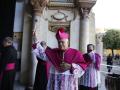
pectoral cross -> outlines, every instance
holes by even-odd
[[[64,61],[64,51],[62,54],[62,64],[66,63]]]

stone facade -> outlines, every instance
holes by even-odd
[[[95,26],[94,17],[94,13],[90,12],[90,10],[87,10],[86,14],[82,14],[80,12],[82,11],[78,9],[80,7],[76,8],[74,6],[76,5],[71,1],[73,3],[63,3],[55,2],[56,0],[49,0],[52,1],[48,3],[48,7],[47,9],[42,12],[44,12],[41,16],[37,15],[35,15],[35,17],[34,21],[36,21],[38,22],[35,22],[34,29],[35,30],[37,35],[37,39],[40,41],[45,40],[50,47],[57,47],[57,42],[55,38],[55,29],[56,31],[58,27],[64,27],[68,29],[69,29],[70,37],[70,47],[78,49],[82,49],[84,44],[82,46],[82,47],[79,47],[81,43],[81,38],[83,39],[83,41],[87,40],[86,43],[87,42],[85,46],[84,47],[85,48],[88,43],[92,43],[95,44]],[[89,30],[85,32],[85,34],[82,34],[85,36],[80,37],[81,33],[81,28],[82,26],[84,31],[85,31],[84,28],[86,28]],[[83,18],[87,18],[87,25],[89,26],[83,26],[85,25],[84,22],[86,22],[86,21],[83,21],[83,25],[80,24],[82,20],[80,19],[84,17],[83,16],[85,17]],[[76,42],[76,44],[72,43],[75,42]],[[86,17],[85,15],[86,15],[88,16]],[[89,34],[86,34],[87,32]],[[45,35],[46,33],[47,37]],[[50,30],[53,29],[52,31]],[[61,0],[58,0],[59,1]]]

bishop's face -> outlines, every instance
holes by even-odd
[[[62,40],[58,40],[58,46],[62,51],[63,49],[63,51],[67,49],[69,45],[68,43],[68,39],[60,39]]]

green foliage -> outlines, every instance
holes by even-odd
[[[110,29],[112,30],[108,30],[105,35],[104,37],[103,35],[103,42],[104,48],[109,49],[113,49],[111,50],[116,49],[120,49],[120,31],[118,30]]]

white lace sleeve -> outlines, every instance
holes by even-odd
[[[73,73],[76,77],[80,77],[84,74],[84,70],[77,64],[73,63],[72,66],[74,69]]]
[[[39,58],[44,61],[47,61],[48,59],[45,53],[45,49],[39,44],[37,44],[37,48],[33,50],[33,53]]]

